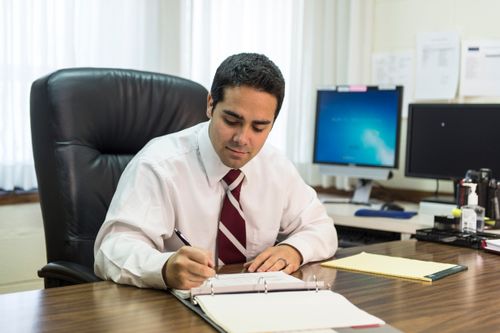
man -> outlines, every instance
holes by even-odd
[[[285,86],[283,76],[275,64],[263,55],[245,53],[230,56],[217,69],[207,101],[207,113],[209,121],[179,132],[154,139],[137,154],[124,171],[95,244],[95,273],[102,278],[142,287],[187,289],[197,286],[216,273],[216,267],[223,264],[243,263],[249,272],[280,271],[292,273],[305,263],[331,257],[337,249],[337,235],[332,221],[319,201],[314,190],[305,184],[291,163],[273,147],[264,145],[282,105]]]

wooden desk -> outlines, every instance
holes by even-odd
[[[360,252],[361,250],[410,258],[456,263],[469,266],[468,270],[437,281],[431,284],[360,274],[321,267],[317,264],[306,265],[296,275],[306,280],[314,274],[331,285],[333,290],[345,296],[353,303],[404,332],[497,332],[500,326],[500,256],[471,249],[407,240],[339,250],[337,257],[342,257]],[[97,283],[46,290],[0,295],[0,331],[5,332],[159,332],[215,332],[210,326],[166,292],[116,285],[110,282]]]

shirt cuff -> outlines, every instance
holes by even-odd
[[[157,289],[167,289],[168,287],[165,283],[162,272],[164,266],[167,261],[173,253],[173,252],[162,253],[160,252],[150,256],[144,263],[141,270],[143,271],[142,275],[142,279],[145,285],[145,286]]]
[[[313,256],[312,250],[310,246],[304,241],[298,238],[291,238],[283,241],[278,244],[279,245],[289,245],[296,249],[300,253],[302,257],[302,261],[301,265],[303,265],[309,262]]]

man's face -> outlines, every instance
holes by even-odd
[[[245,86],[225,88],[223,100],[218,102],[214,110],[212,96],[208,94],[207,115],[211,120],[209,128],[209,136],[216,152],[223,163],[227,166],[233,169],[239,169],[254,157],[260,150],[264,144],[272,128],[277,104],[277,99],[273,95]]]

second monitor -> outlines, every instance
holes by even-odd
[[[406,159],[405,176],[410,177],[451,180],[455,183],[454,189],[456,189],[456,183],[463,178],[468,170],[477,170],[484,168],[492,169],[492,177],[496,179],[500,178],[500,156],[497,145],[500,141],[500,132],[498,128],[500,121],[500,104],[423,104],[415,103],[409,105]],[[425,200],[448,203],[455,203],[455,196],[450,197],[436,197]]]

